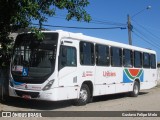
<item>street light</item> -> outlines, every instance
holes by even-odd
[[[127,19],[128,31],[128,35],[129,45],[132,45],[132,38],[131,34],[133,27],[131,23],[131,18],[132,18],[143,12],[143,11],[151,9],[151,6],[148,6],[144,9],[143,9],[130,17],[129,13],[127,16]]]

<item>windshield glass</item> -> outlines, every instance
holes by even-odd
[[[22,34],[18,36],[17,37],[14,48],[12,62],[12,75],[15,81],[23,82],[28,83],[41,83],[45,81],[54,70],[55,64],[56,54],[58,37],[58,33],[42,33],[44,34],[44,38],[45,39],[41,40],[36,39],[35,35],[30,33],[31,34]]]

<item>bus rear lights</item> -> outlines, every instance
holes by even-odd
[[[44,90],[49,90],[54,82],[54,80],[52,80],[48,82],[46,86],[45,84],[45,87],[41,90],[46,91]]]

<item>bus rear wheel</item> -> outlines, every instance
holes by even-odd
[[[74,104],[75,102],[75,105],[80,106],[85,105],[89,102],[91,97],[90,90],[88,86],[89,85],[83,84],[80,90],[79,97],[79,99],[75,100]]]
[[[139,94],[140,86],[138,82],[136,81],[135,81],[133,86],[133,90],[130,95],[132,97],[137,97]]]

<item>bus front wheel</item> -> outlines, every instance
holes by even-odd
[[[75,105],[82,106],[80,105],[85,105],[89,102],[91,97],[90,90],[88,86],[89,85],[83,84],[80,90],[79,97],[79,99],[75,100]]]

